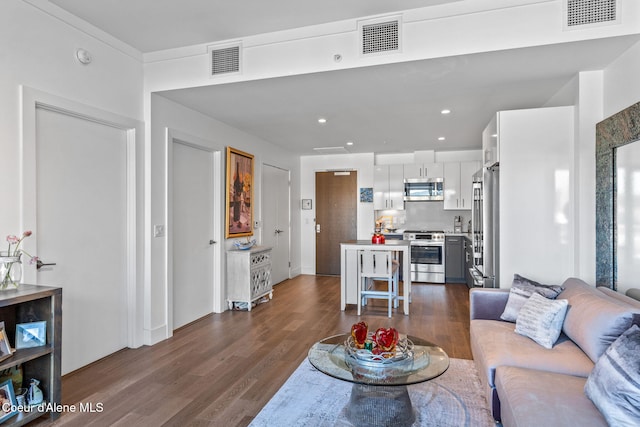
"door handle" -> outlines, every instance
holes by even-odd
[[[209,244],[212,245],[217,243],[217,242],[213,240],[209,240]]]
[[[44,263],[40,260],[37,260],[36,265],[37,270],[38,270],[43,267],[48,266],[53,266],[57,264],[55,263]]]
[[[279,234],[283,232],[283,230],[277,229],[275,231],[276,234]]]

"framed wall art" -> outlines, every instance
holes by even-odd
[[[253,235],[253,180],[254,170],[253,168],[254,156],[231,147],[227,147],[226,160],[226,234],[226,238],[249,236]]]
[[[373,188],[360,188],[360,202],[364,202],[369,203],[373,202]]]

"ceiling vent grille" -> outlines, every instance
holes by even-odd
[[[318,154],[322,154],[326,155],[333,154],[346,154],[350,152],[343,147],[338,146],[336,147],[317,147],[312,149]]]
[[[566,0],[566,26],[569,28],[574,28],[578,26],[587,25],[614,23],[618,22],[618,0]]]
[[[365,55],[381,53],[398,52],[401,46],[400,27],[400,18],[386,18],[373,21],[360,22],[360,31],[362,43],[361,49],[361,53]]]
[[[239,73],[241,70],[241,44],[235,44],[234,45],[216,46],[209,46],[208,51],[209,51],[210,67],[210,76],[227,75],[233,73]]]

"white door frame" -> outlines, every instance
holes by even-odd
[[[142,345],[142,325],[143,303],[141,280],[143,269],[141,265],[143,245],[138,243],[143,241],[142,178],[143,164],[142,159],[144,135],[142,122],[21,85],[22,117],[21,162],[21,229],[37,232],[36,133],[36,110],[40,108],[73,117],[120,129],[126,132],[127,204],[127,238],[126,295],[128,316],[127,323],[127,344],[131,349]],[[24,265],[24,277],[25,283],[37,283],[37,271],[35,267]],[[24,243],[26,250],[33,254],[37,254],[37,239],[30,239]]]
[[[165,314],[167,321],[166,337],[173,336],[173,206],[173,143],[179,143],[213,153],[213,160],[212,169],[215,175],[213,202],[213,210],[214,214],[213,220],[213,238],[217,243],[213,245],[213,292],[212,311],[218,313],[225,311],[224,302],[224,290],[221,285],[222,280],[221,249],[224,244],[222,237],[221,214],[222,186],[225,180],[221,161],[222,151],[215,143],[171,128],[165,128],[165,151],[166,157],[165,180],[166,196],[165,214],[167,221],[166,235],[167,241],[165,255],[166,301]]]

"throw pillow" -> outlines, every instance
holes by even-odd
[[[600,358],[589,376],[585,385],[585,393],[603,415],[610,426],[640,426],[640,356],[640,327],[634,325],[616,339]]]
[[[515,273],[506,306],[500,318],[506,321],[515,322],[521,308],[533,293],[537,293],[549,299],[555,299],[558,295],[563,290],[563,286],[549,285],[544,285],[521,276]]]
[[[539,344],[546,348],[551,349],[561,333],[562,327],[568,304],[568,300],[556,300],[548,299],[534,292],[523,306],[520,311],[517,318],[515,332],[521,335],[527,336]]]

